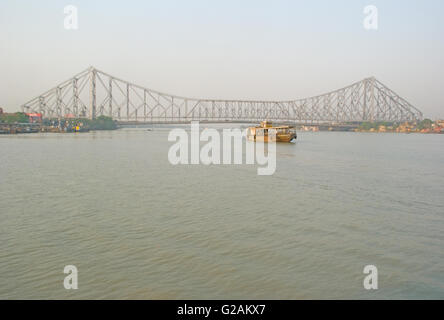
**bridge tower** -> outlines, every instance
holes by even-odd
[[[96,97],[97,99],[96,92],[96,71],[94,67],[90,67],[89,73],[90,85],[90,119],[93,120],[96,118]]]

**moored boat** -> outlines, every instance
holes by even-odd
[[[247,138],[251,141],[262,141],[266,142],[270,141],[283,142],[290,142],[297,138],[296,129],[292,126],[272,126],[271,121],[262,121],[260,126],[253,127],[249,127],[247,131]]]

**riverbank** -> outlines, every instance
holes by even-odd
[[[42,118],[31,117],[32,114],[15,113],[5,116],[0,116],[0,134],[32,133],[41,132],[61,133],[76,132],[87,132],[91,130],[115,130],[119,128],[144,126],[149,123],[129,122],[120,122],[106,116],[100,116],[93,120],[85,118],[76,118],[72,117],[58,118]],[[355,132],[378,133],[414,133],[437,134],[444,134],[444,120],[433,121],[429,119],[420,121],[406,122],[402,123],[390,122],[347,122],[330,124],[329,123],[304,125],[287,122],[283,123],[294,126],[297,131],[308,132],[328,131],[339,132]],[[186,123],[155,123],[159,125],[183,125]],[[236,125],[236,121],[226,121],[219,123]],[[202,124],[210,124],[210,122],[205,121],[201,121]]]
[[[41,132],[61,133],[76,132],[87,132],[91,130],[114,130],[118,129],[117,123],[109,117],[101,116],[94,120],[83,118],[54,118],[44,119],[40,121],[32,122],[26,118],[17,118],[16,122],[11,121],[11,116],[6,121],[0,122],[0,134],[36,133]],[[25,122],[27,120],[30,122]]]
[[[355,123],[347,123],[331,125],[326,124],[316,125],[304,125],[297,127],[298,130],[315,132],[320,131],[331,131],[354,132],[389,133],[414,133],[437,134],[444,134],[444,120],[433,121],[429,119],[425,119],[421,121],[416,121],[399,123],[395,122],[385,122],[379,121]]]
[[[0,123],[0,134],[9,134],[30,133],[36,133],[40,131],[40,124],[26,123],[18,123],[14,124],[4,123]]]

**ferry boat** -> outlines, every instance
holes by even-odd
[[[269,133],[272,132],[274,133],[274,141],[279,142],[290,142],[297,138],[296,129],[292,126],[277,126],[273,127],[271,121],[261,121],[260,126],[254,127],[249,127],[247,131],[247,138],[251,141],[262,141],[266,142],[271,141],[269,137]]]

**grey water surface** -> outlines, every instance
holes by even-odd
[[[315,299],[319,298],[384,299],[444,299],[444,135],[328,132],[299,132],[297,143],[278,144],[276,149],[277,167],[273,176],[257,176],[257,165],[172,165],[168,160],[168,151],[173,142],[168,142],[169,126],[159,126],[150,131],[145,128],[71,134],[0,135],[0,299]],[[375,265],[378,269],[378,290],[368,291],[363,286],[365,265]],[[66,290],[63,285],[65,265],[75,265],[78,270],[78,290]]]

